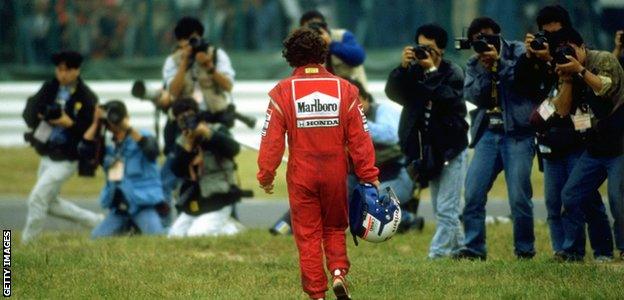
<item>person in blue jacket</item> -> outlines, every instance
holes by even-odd
[[[106,184],[100,196],[101,207],[110,210],[105,219],[92,232],[92,238],[97,238],[115,235],[123,232],[135,225],[144,234],[163,234],[164,230],[157,208],[162,204],[165,198],[162,190],[162,185],[156,161],[159,151],[157,141],[153,135],[133,129],[130,125],[127,110],[123,102],[113,100],[100,107],[96,108],[95,117],[92,125],[85,133],[83,143],[80,150],[85,155],[95,152],[95,141],[102,125],[112,133],[112,143],[105,146],[105,152],[102,162],[106,178]]]
[[[500,34],[502,29],[493,19],[485,17],[481,17],[473,20],[468,29],[468,36],[474,44],[478,40],[485,41],[488,49],[475,55],[468,60],[464,84],[464,98],[478,107],[470,113],[472,122],[470,147],[474,147],[474,154],[466,175],[465,190],[465,206],[463,212],[465,239],[464,247],[454,254],[456,259],[474,259],[485,260],[487,256],[485,222],[487,194],[499,173],[503,171],[505,176],[513,223],[514,254],[521,259],[531,259],[535,254],[535,243],[532,192],[530,177],[534,154],[534,132],[529,122],[529,116],[536,106],[536,101],[519,93],[515,85],[514,71],[517,63],[526,50],[522,42],[505,40]]]

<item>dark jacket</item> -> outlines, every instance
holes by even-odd
[[[74,91],[64,106],[65,113],[74,121],[74,125],[66,130],[68,134],[68,139],[66,143],[62,145],[57,145],[53,147],[48,145],[38,149],[42,155],[46,155],[55,160],[77,160],[79,157],[77,149],[78,144],[81,140],[84,133],[92,123],[94,109],[98,102],[98,99],[94,92],[79,78]],[[59,89],[60,84],[55,78],[44,83],[40,90],[28,101],[32,103],[32,107],[24,111],[24,117],[27,121],[27,125],[34,130],[41,123],[38,114],[43,114],[47,106],[55,102]]]
[[[240,146],[231,136],[227,127],[218,124],[210,126],[214,133],[210,140],[205,140],[199,143],[199,148],[190,152],[179,145],[175,147],[172,165],[172,171],[177,176],[184,179],[179,193],[180,199],[177,204],[179,210],[191,215],[197,215],[216,210],[240,200],[241,196],[241,191],[236,184],[234,172],[236,168],[234,157],[240,152]],[[203,164],[197,172],[199,178],[192,180],[189,167],[198,154],[200,149],[203,155]]]
[[[430,143],[443,161],[448,161],[454,158],[466,148],[468,143],[467,138],[468,125],[465,120],[466,114],[466,107],[463,98],[463,85],[464,79],[462,70],[456,65],[444,59],[436,72],[425,75],[421,66],[416,64],[406,68],[399,66],[390,73],[385,88],[386,95],[393,101],[403,106],[399,124],[399,141],[401,148],[410,161],[420,156],[423,139],[422,132],[425,125],[425,106],[428,99],[432,102],[430,126]]]
[[[529,122],[529,117],[538,101],[518,92],[515,87],[515,68],[518,61],[525,52],[524,44],[520,42],[502,40],[498,74],[499,80],[498,90],[500,105],[503,111],[502,115],[505,133],[517,137],[528,137],[534,134]],[[468,60],[466,71],[466,77],[464,85],[464,97],[478,108],[470,112],[472,122],[471,126],[472,148],[479,140],[487,126],[487,120],[486,111],[493,107],[491,95],[492,87],[492,73],[484,68],[480,63],[477,56],[473,56]]]

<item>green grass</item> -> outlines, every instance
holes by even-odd
[[[18,195],[23,196],[28,195],[36,180],[36,174],[39,162],[39,158],[32,148],[0,148],[0,170],[11,170],[7,172],[0,172],[0,195]],[[249,150],[243,150],[236,158],[239,168],[239,177],[242,187],[246,189],[253,189],[256,198],[287,200],[287,193],[285,181],[286,164],[282,164],[278,169],[275,181],[275,193],[271,195],[265,194],[259,187],[256,179],[257,165],[257,152]],[[62,188],[62,195],[75,198],[86,197],[92,198],[97,196],[104,184],[103,173],[99,168],[95,178],[89,178],[74,176]],[[543,199],[543,174],[538,171],[537,164],[535,161],[531,178],[535,199]],[[504,177],[501,172],[488,196],[493,199],[507,199],[507,194]],[[423,192],[423,198],[430,199],[428,189]],[[603,196],[607,196],[604,184],[600,190]]]
[[[235,237],[209,238],[195,238],[171,240],[160,237],[121,237],[94,241],[88,240],[85,233],[47,233],[39,240],[27,247],[17,245],[13,250],[13,295],[19,298],[62,298],[79,299],[102,298],[193,298],[216,299],[306,299],[301,289],[295,245],[291,237],[273,237],[263,230],[252,230]],[[389,299],[504,298],[561,299],[599,298],[622,299],[624,295],[624,263],[620,261],[611,263],[599,264],[589,260],[584,263],[558,263],[551,260],[547,229],[543,222],[536,225],[538,255],[532,261],[517,261],[512,255],[511,225],[501,224],[488,226],[489,257],[487,262],[453,261],[449,260],[429,261],[425,259],[433,228],[429,225],[423,233],[408,233],[381,244],[362,243],[356,248],[348,238],[349,254],[352,265],[349,277],[354,299]]]
[[[7,170],[0,173],[0,195],[12,195],[25,196],[29,194],[36,181],[37,170],[39,163],[39,157],[32,148],[4,148],[0,147],[0,170]],[[253,151],[243,150],[236,158],[239,168],[239,176],[242,187],[246,189],[253,189],[256,197],[270,199],[286,199],[287,195],[285,180],[285,166],[281,166],[277,173],[275,185],[275,193],[271,195],[265,194],[259,187],[256,179],[257,165],[256,166],[257,153]],[[67,196],[78,199],[82,197],[92,198],[97,196],[104,185],[103,172],[99,168],[95,178],[74,176],[63,186],[61,193],[63,196]],[[161,156],[161,163],[164,158]]]

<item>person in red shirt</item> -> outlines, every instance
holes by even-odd
[[[366,119],[360,106],[357,88],[345,80],[331,74],[322,66],[327,54],[328,46],[317,33],[307,28],[300,28],[291,33],[284,43],[283,55],[290,65],[295,68],[292,76],[281,81],[269,92],[270,100],[263,129],[258,161],[259,170],[256,178],[265,192],[272,193],[275,171],[281,162],[284,151],[286,133],[289,149],[287,180],[293,232],[298,249],[303,289],[312,298],[324,298],[327,290],[327,278],[323,264],[324,258],[332,275],[332,288],[338,299],[350,299],[345,276],[348,272],[350,264],[346,252],[345,231],[348,226],[347,175],[349,157],[353,163],[355,173],[361,182],[367,182],[379,187],[378,170],[374,165],[375,159],[372,141],[367,131]]]

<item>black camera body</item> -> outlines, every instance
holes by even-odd
[[[466,50],[471,49],[471,43],[469,39],[465,37],[455,38],[455,49],[458,50]]]
[[[189,39],[189,45],[191,46],[192,50],[192,54],[193,59],[195,55],[196,54],[200,52],[204,52],[207,51],[210,46],[210,44],[202,38],[199,38],[193,37]]]
[[[194,130],[198,127],[200,120],[199,116],[196,114],[185,114],[177,121],[179,129],[183,131],[188,130]]]
[[[428,57],[431,50],[432,49],[428,46],[424,45],[414,45],[416,46],[412,47],[412,51],[417,59],[420,60],[426,59]]]
[[[42,112],[43,118],[44,120],[48,121],[57,119],[61,117],[62,116],[63,108],[61,104],[57,102],[53,102],[45,106]]]
[[[570,46],[568,45],[564,45],[562,46],[557,48],[554,53],[553,57],[553,61],[557,64],[565,64],[569,62],[571,61],[565,56],[567,55],[572,56],[576,58],[576,53],[574,49]]]
[[[210,47],[210,44],[202,38],[199,38],[193,37],[189,39],[189,45],[191,46],[192,50],[192,51],[188,59],[188,69],[189,69],[193,66],[195,59],[196,54],[200,52],[207,52],[209,47]]]
[[[100,108],[104,110],[105,114],[101,117],[101,121],[111,123],[109,124],[116,125],[120,125],[123,120],[125,116],[125,112],[117,107],[116,106],[112,106],[100,105]]]
[[[545,50],[546,48],[545,43],[549,43],[548,38],[548,33],[544,31],[540,31],[534,34],[534,39],[531,41],[530,46],[533,50]]]
[[[474,41],[470,41],[469,38],[463,37],[455,39],[455,50],[467,50],[472,48],[475,52],[480,53],[486,52],[490,50],[489,45],[494,45],[495,47],[500,44],[500,35],[487,35],[480,32],[476,37]]]
[[[500,38],[498,35],[491,35],[479,34],[476,38],[472,43],[472,46],[475,52],[480,53],[486,52],[490,50],[489,44],[490,45],[495,45],[499,44]]]

